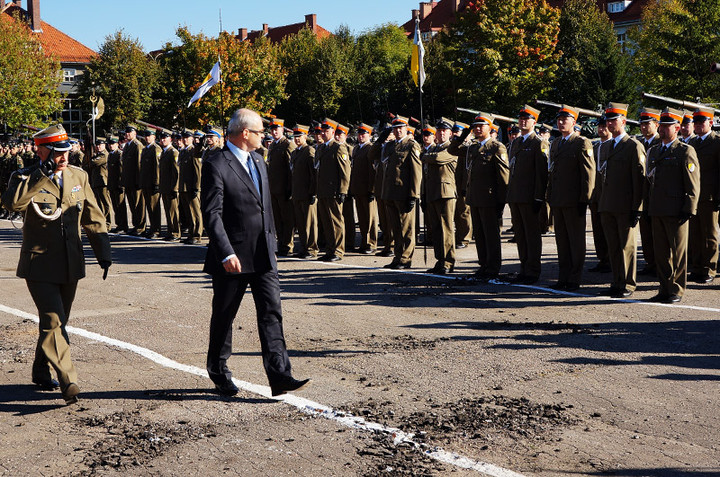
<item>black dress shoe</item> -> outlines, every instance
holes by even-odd
[[[610,287],[602,290],[599,294],[601,296],[611,296],[609,297],[616,295],[620,289],[615,287]]]
[[[659,293],[649,299],[650,302],[660,303],[664,303],[668,298],[668,295],[663,293]]]
[[[464,243],[458,243],[460,244],[456,244],[455,248],[458,249],[463,249],[468,247],[468,245]]]
[[[670,304],[677,303],[681,301],[681,297],[680,296],[675,294],[670,294],[663,303]]]
[[[359,253],[369,255],[374,253],[374,249],[366,248],[361,250],[360,249]]]
[[[298,380],[291,377],[285,379],[271,384],[271,388],[272,396],[276,396],[284,394],[288,392],[301,390],[303,388],[310,382],[310,379]]]
[[[630,297],[633,293],[633,291],[631,291],[625,288],[616,291],[615,295],[610,295],[614,298],[626,298]]]
[[[78,402],[78,398],[77,397],[80,391],[79,387],[75,383],[71,383],[62,390],[62,396],[67,406],[68,405]]]
[[[232,381],[228,380],[221,384],[216,383],[215,388],[218,393],[225,396],[232,396],[236,395],[239,391],[238,387],[232,382]]]
[[[392,257],[394,256],[394,252],[391,250],[382,250],[374,255],[377,255],[375,256],[388,257]]]
[[[336,262],[341,260],[341,257],[340,257],[333,255],[325,255],[321,260],[325,262]]]
[[[59,388],[60,386],[58,381],[52,378],[38,379],[32,378],[32,382],[42,390],[47,390],[51,391]]]
[[[714,277],[708,274],[706,275],[700,275],[694,280],[696,283],[703,284],[707,284],[711,283],[714,279]]]
[[[427,270],[427,273],[438,275],[445,275],[448,273],[448,269],[445,268],[441,266],[442,267],[435,267]]]

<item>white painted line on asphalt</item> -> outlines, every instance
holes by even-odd
[[[491,477],[525,477],[521,474],[489,463],[478,461],[413,440],[414,433],[407,433],[399,429],[382,425],[351,414],[338,411],[328,406],[297,396],[289,394],[273,398],[269,387],[248,382],[233,378],[233,382],[241,389],[268,398],[281,400],[308,414],[324,417],[335,421],[347,427],[381,433],[391,436],[396,445],[403,443],[409,444],[419,451],[436,460],[462,468],[476,471]],[[109,337],[80,328],[66,326],[67,333],[83,337],[89,340],[99,342],[135,353],[164,367],[203,377],[208,377],[207,371],[198,367],[177,362],[149,349]],[[38,323],[39,319],[37,315],[29,313],[0,304],[0,312],[31,320]]]

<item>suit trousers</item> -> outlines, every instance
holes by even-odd
[[[145,232],[147,225],[147,217],[145,207],[145,200],[141,189],[126,189],[126,195],[130,208],[133,226],[134,229],[139,233]]]
[[[427,210],[426,217],[429,226],[433,231],[433,245],[435,258],[437,262],[435,267],[444,268],[447,270],[454,269],[456,259],[455,255],[454,218],[456,199],[452,198],[446,198],[429,202],[426,209]]]
[[[598,202],[591,202],[590,207],[593,239],[596,255],[599,264],[609,264],[608,246],[602,224],[601,215],[598,211]]]
[[[162,193],[162,199],[164,210],[167,229],[167,236],[171,236],[178,239],[180,238],[181,234],[179,218],[179,209],[177,193]]]
[[[643,256],[647,267],[654,269],[656,262],[654,248],[652,220],[648,217],[642,216],[639,222]]]
[[[110,194],[112,205],[114,212],[114,219],[116,227],[124,231],[128,231],[127,205],[124,191],[118,188],[110,191]]]
[[[210,379],[217,384],[221,384],[231,379],[232,374],[226,364],[232,353],[232,325],[249,284],[254,299],[264,368],[271,384],[281,379],[291,377],[291,367],[283,332],[279,282],[276,269],[264,272],[230,275],[214,275],[212,279],[213,295],[207,361],[207,369]]]
[[[293,200],[295,216],[295,222],[297,226],[299,238],[299,254],[309,254],[317,257],[318,252],[317,235],[318,237],[317,210],[317,201],[311,205],[309,200]]]
[[[718,213],[712,201],[706,200],[698,202],[697,210],[697,214],[690,219],[689,226],[689,240],[688,244],[689,266],[690,272],[696,273],[704,276],[708,275],[714,277],[716,273],[718,258]]]
[[[100,187],[92,189],[96,199],[97,203],[103,214],[105,218],[106,224],[109,230],[112,220],[112,205],[110,195],[108,191],[107,187]]]
[[[180,192],[180,207],[185,210],[184,214],[187,218],[189,231],[188,234],[190,238],[201,238],[203,231],[203,225],[200,201],[199,195],[193,192]]]
[[[293,205],[292,201],[286,198],[285,194],[272,194],[271,198],[273,214],[276,229],[278,248],[278,253],[283,254],[287,254],[292,253],[293,247],[295,224]]]
[[[347,195],[344,201],[342,209],[345,231],[345,250],[350,251],[355,248],[356,228],[354,199],[353,196]]]
[[[342,214],[342,205],[338,203],[335,198],[320,198],[318,201],[318,211],[323,228],[325,232],[326,244],[326,255],[333,255],[342,258],[345,251],[344,236],[345,232],[344,227],[344,218]]]
[[[407,211],[407,201],[385,200],[387,216],[389,224],[393,231],[394,242],[394,262],[404,264],[411,264],[415,246],[415,210]]]
[[[497,213],[495,207],[475,207],[471,207],[472,227],[475,232],[476,249],[478,258],[478,262],[482,270],[489,275],[497,275],[500,271],[502,259],[500,229],[499,223],[497,219]]]
[[[676,217],[663,217],[652,216],[652,228],[657,274],[660,285],[659,290],[661,294],[683,296],[687,282],[687,270],[688,222],[680,223],[680,219]]]
[[[629,217],[630,211],[623,213],[600,212],[602,225],[608,247],[608,255],[611,267],[613,278],[611,286],[616,289],[626,289],[633,292],[636,287],[636,269],[637,265],[636,242],[636,233],[637,227],[630,227]]]
[[[470,207],[467,205],[465,197],[458,196],[456,203],[454,218],[455,222],[455,244],[463,244],[467,245],[472,239],[473,231],[471,220],[471,214]]]
[[[143,189],[143,196],[149,221],[150,233],[159,233],[161,228],[160,194],[154,192],[154,189]]]
[[[360,250],[373,250],[377,247],[378,227],[378,217],[377,200],[370,201],[367,195],[355,196],[355,204],[361,241],[360,242]]]
[[[579,216],[577,207],[553,207],[552,212],[554,220],[555,238],[557,246],[559,271],[558,282],[580,284],[586,253],[586,214]]]
[[[535,278],[540,277],[541,269],[542,240],[539,219],[539,214],[532,211],[532,204],[528,203],[511,203],[510,206],[513,229],[515,236],[520,262],[520,274],[528,277]]]
[[[54,369],[61,387],[64,388],[71,383],[77,383],[77,373],[71,359],[69,339],[65,328],[67,324],[78,283],[76,280],[63,284],[26,280],[27,286],[38,310],[39,322],[39,334],[32,371],[32,379],[37,380],[45,380],[51,377],[50,366]]]
[[[378,219],[379,227],[383,235],[383,251],[391,251],[394,247],[394,237],[392,228],[388,220],[386,202],[380,198],[376,199],[377,203]]]

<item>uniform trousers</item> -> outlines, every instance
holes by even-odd
[[[176,191],[175,193],[162,193],[162,199],[164,210],[167,229],[167,236],[179,239],[181,234],[179,219],[178,195]]]
[[[433,230],[433,238],[432,240],[435,258],[437,262],[436,267],[448,270],[454,269],[456,259],[455,256],[455,241],[453,225],[456,199],[452,198],[445,198],[437,200],[430,201],[426,208],[427,212],[426,216],[429,228]]]
[[[388,222],[393,231],[394,243],[394,263],[411,264],[415,246],[415,209],[407,211],[407,201],[389,200],[385,200]]]
[[[465,197],[458,196],[456,203],[454,218],[455,224],[455,240],[456,244],[463,244],[467,245],[472,239],[473,232],[471,220],[471,214],[470,207],[467,205]]]
[[[153,189],[144,188],[142,191],[147,214],[149,221],[150,233],[159,233],[161,226],[161,219],[160,196],[159,192],[155,193]]]
[[[609,264],[608,246],[602,224],[601,215],[598,211],[598,202],[591,202],[590,207],[593,238],[594,245],[597,259],[600,264]]]
[[[342,214],[342,205],[338,203],[335,198],[318,198],[318,211],[325,235],[326,241],[326,255],[333,255],[342,258],[345,251],[344,236],[345,232],[344,227],[344,218]]]
[[[502,259],[500,231],[500,228],[495,207],[479,207],[471,206],[472,228],[475,234],[476,248],[478,258],[478,262],[482,271],[489,275],[497,275],[500,271]]]
[[[92,189],[96,199],[96,201],[104,216],[105,217],[106,225],[109,229],[112,222],[112,205],[110,195],[108,191],[107,187],[98,187]]]
[[[656,261],[655,257],[653,235],[653,228],[651,220],[649,217],[641,217],[639,224],[643,256],[647,267],[654,269]]]
[[[127,231],[128,229],[127,205],[124,190],[120,188],[110,190],[110,194],[114,215],[115,226],[120,230]]]
[[[343,203],[342,213],[343,213],[345,232],[345,250],[348,251],[354,250],[355,246],[356,231],[355,210],[355,201],[353,196],[347,195]]]
[[[355,206],[357,215],[360,234],[360,250],[373,250],[377,247],[378,227],[378,209],[376,200],[370,200],[368,195],[355,196]]]
[[[189,238],[201,238],[203,231],[203,225],[200,200],[198,194],[194,192],[180,192],[180,208],[185,210],[184,214],[188,219]]]
[[[533,211],[532,203],[511,203],[510,206],[513,229],[515,236],[520,262],[520,274],[532,278],[540,277],[541,269],[542,240],[539,219],[539,214]]]
[[[666,296],[671,295],[683,296],[687,282],[687,262],[688,230],[689,226],[687,220],[681,224],[679,217],[652,216],[652,230],[657,274],[660,285],[659,290],[661,294]]]
[[[636,233],[637,227],[630,227],[630,211],[622,213],[600,212],[601,220],[608,247],[608,252],[613,278],[611,287],[619,290],[626,289],[633,292],[636,287]]]
[[[126,197],[130,208],[133,226],[137,233],[143,233],[147,227],[147,217],[145,207],[145,200],[141,189],[126,189]]]
[[[690,219],[689,224],[689,241],[688,245],[689,265],[690,272],[704,276],[715,277],[718,260],[718,213],[712,201],[706,200],[698,201],[697,214]]]
[[[380,230],[382,231],[383,237],[383,251],[390,251],[394,249],[394,239],[393,230],[389,222],[387,212],[386,201],[379,199],[376,199],[377,203],[378,221]]]
[[[558,281],[563,283],[580,284],[586,253],[586,214],[578,216],[578,207],[551,207],[554,220],[555,238],[557,246],[559,272]]]
[[[51,378],[50,367],[54,369],[62,389],[71,383],[77,383],[77,373],[71,359],[69,340],[66,327],[77,288],[77,280],[63,284],[26,280],[27,287],[38,310],[39,322],[39,334],[32,371],[32,377],[34,381],[43,381]]]
[[[309,254],[316,257],[318,253],[318,247],[317,240],[318,234],[317,201],[311,205],[309,200],[293,200],[294,205],[295,219],[299,237],[299,247],[298,254]]]
[[[230,275],[213,275],[212,280],[213,294],[207,360],[207,369],[210,379],[218,385],[231,380],[232,374],[226,364],[232,353],[232,325],[249,284],[254,299],[264,368],[271,384],[280,379],[291,376],[291,368],[283,331],[279,281],[277,271],[270,270],[265,272]]]
[[[273,214],[276,229],[278,248],[278,253],[283,254],[288,254],[293,251],[293,247],[295,223],[293,205],[292,201],[287,199],[285,194],[271,194],[271,198]]]

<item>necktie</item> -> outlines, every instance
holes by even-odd
[[[668,150],[668,146],[663,145],[661,149],[661,155],[663,154]]]
[[[253,182],[258,193],[261,193],[260,188],[258,173],[256,166],[250,155],[249,154],[247,161],[247,165],[250,176]]]
[[[59,190],[61,190],[61,188],[60,179],[58,174],[53,174],[52,180]]]

